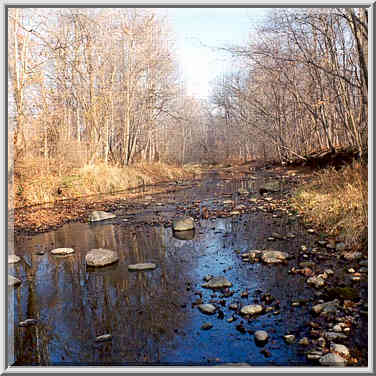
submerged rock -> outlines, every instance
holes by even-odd
[[[58,248],[51,250],[51,254],[56,255],[68,255],[74,253],[74,250],[71,248]]]
[[[12,255],[8,255],[8,264],[18,263],[21,259],[20,257],[14,254],[10,254]]]
[[[117,253],[111,250],[105,249],[99,248],[101,249],[93,249],[86,255],[85,259],[88,266],[92,266],[96,267],[100,266],[104,266],[112,264],[118,261],[119,259]]]
[[[109,219],[116,218],[116,215],[112,213],[110,213],[103,211],[94,211],[90,214],[89,218],[89,222],[93,222],[106,220]]]
[[[202,330],[208,330],[212,328],[213,326],[213,324],[208,322],[209,323],[204,323],[201,327]]]
[[[192,230],[195,228],[194,219],[191,217],[187,217],[180,217],[174,220],[172,224],[172,227],[174,231],[185,231]]]
[[[140,271],[149,270],[153,270],[156,268],[156,264],[152,263],[139,263],[137,264],[132,264],[128,265],[128,270],[133,271]]]
[[[219,276],[221,277],[215,277],[211,278],[208,282],[202,285],[202,287],[212,289],[216,289],[230,287],[232,286],[232,283],[228,281],[225,277]]]

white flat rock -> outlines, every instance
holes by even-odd
[[[128,265],[128,269],[132,271],[140,271],[149,270],[153,270],[156,268],[156,264],[152,263],[139,263],[137,264],[132,264]]]
[[[75,252],[74,249],[70,248],[57,248],[52,250],[51,249],[51,254],[56,255],[67,255],[71,254]]]
[[[20,257],[14,254],[10,254],[12,255],[8,255],[8,264],[18,263],[21,259]]]

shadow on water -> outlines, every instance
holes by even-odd
[[[265,266],[258,264],[242,264],[238,252],[259,246],[256,234],[265,225],[260,218],[252,214],[245,214],[237,219],[221,218],[200,221],[194,233],[185,234],[173,233],[171,229],[160,226],[105,224],[92,225],[79,223],[66,225],[59,230],[30,237],[22,236],[16,238],[15,253],[22,257],[22,261],[9,267],[10,274],[22,280],[22,285],[13,291],[15,358],[15,365],[206,365],[226,363],[247,363],[251,365],[305,365],[306,361],[298,346],[284,344],[283,335],[289,332],[301,337],[305,334],[309,306],[291,307],[292,300],[310,296],[301,276],[287,274],[288,266]],[[239,306],[259,302],[262,294],[268,292],[281,302],[279,314],[267,313],[248,321],[228,306],[235,303]],[[117,251],[120,262],[104,268],[87,268],[84,255],[92,248],[107,248]],[[221,291],[213,291],[202,288],[203,279],[207,274],[222,275],[232,282],[231,295],[226,297]],[[266,358],[255,344],[252,332],[259,329],[267,330],[271,336],[266,347],[272,355]],[[193,303],[200,297],[204,303],[213,302],[218,312],[210,316],[202,314]],[[158,266],[153,271],[128,272],[128,264],[152,262]],[[76,252],[66,257],[57,257],[50,254],[50,249],[71,246]],[[19,327],[18,322],[34,317],[39,323],[29,327]],[[100,343],[95,341],[96,337],[108,333],[112,335],[111,341]],[[202,330],[201,326],[209,322],[214,326],[209,330]],[[240,323],[246,329],[244,333],[236,328]],[[35,255],[37,250],[45,250],[45,255]],[[218,188],[215,181],[209,191]],[[233,322],[227,322],[230,317],[235,317]]]

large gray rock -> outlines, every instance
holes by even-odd
[[[128,265],[128,269],[131,271],[140,271],[149,270],[153,270],[156,268],[156,264],[152,263],[139,263],[137,264],[132,264]]]
[[[194,219],[191,217],[187,217],[182,217],[178,218],[173,221],[172,227],[174,231],[185,231],[192,230],[195,228]]]
[[[14,277],[10,275],[8,275],[8,287],[19,287],[17,286],[21,285],[21,281],[17,278]]]
[[[326,366],[335,366],[344,367],[346,364],[346,359],[345,359],[339,355],[334,353],[329,353],[325,355],[321,357],[320,356],[319,362],[321,365]]]
[[[86,258],[86,264],[89,266],[97,267],[109,265],[114,263],[118,261],[119,259],[117,253],[111,250],[105,249],[99,248],[101,249],[93,249],[89,252],[87,254],[85,260]]]
[[[8,264],[18,263],[21,260],[20,257],[14,254],[10,254],[12,255],[8,255]]]
[[[74,250],[71,248],[58,248],[51,250],[51,254],[56,255],[63,255],[61,256],[68,255],[74,253]]]
[[[246,315],[253,315],[261,313],[263,311],[263,307],[261,305],[255,304],[251,304],[253,305],[247,305],[242,307],[240,311],[241,314]]]
[[[226,278],[221,276],[222,277],[215,277],[211,278],[208,282],[202,285],[202,287],[212,289],[216,289],[230,287],[232,286],[232,283],[227,280]]]
[[[116,215],[111,213],[108,213],[104,211],[94,211],[90,214],[89,218],[89,222],[94,222],[101,221],[109,219],[116,218]]]

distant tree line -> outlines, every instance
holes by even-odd
[[[333,150],[339,146],[351,146],[363,154],[367,148],[368,130],[368,18],[367,9],[277,9],[270,12],[267,22],[257,30],[256,35],[251,35],[248,45],[226,48],[237,59],[242,59],[245,68],[240,72],[225,75],[219,79],[212,100],[217,107],[227,136],[227,145],[223,150],[229,149],[228,154],[238,154],[238,158],[251,159],[255,157],[273,158],[282,161],[299,158],[314,150],[327,149]]]
[[[223,48],[244,66],[241,71],[225,74],[217,80],[209,102],[188,96],[180,78],[173,33],[166,19],[152,9],[38,8],[8,8],[8,43],[9,133],[14,163],[32,158],[40,162],[47,173],[52,166],[81,166],[98,162],[126,166],[139,161],[176,163],[218,162],[234,159],[274,158],[283,161],[301,157],[313,150],[341,146],[351,146],[363,153],[367,150],[368,110],[368,9],[272,9],[267,21],[251,35],[246,45]]]

